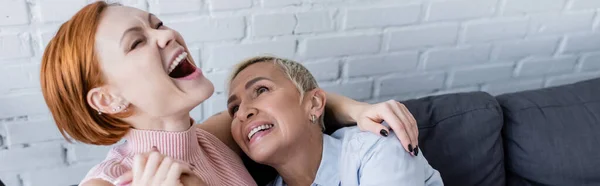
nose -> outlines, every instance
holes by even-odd
[[[239,115],[240,114],[238,118],[241,122],[244,122],[250,119],[257,114],[258,110],[254,108],[240,108],[238,111]]]
[[[155,34],[157,39],[157,45],[161,48],[165,48],[170,44],[171,44],[175,41],[177,37],[177,33],[173,30],[169,29],[164,29],[166,30],[155,30]]]

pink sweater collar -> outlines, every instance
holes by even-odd
[[[137,154],[149,152],[154,145],[159,151],[161,153],[175,159],[187,162],[192,162],[199,157],[202,157],[202,151],[199,144],[195,127],[192,125],[188,130],[180,132],[157,131],[153,130],[145,130],[131,129],[125,137],[127,146],[131,153]]]

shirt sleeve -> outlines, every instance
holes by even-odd
[[[429,177],[426,173],[428,165],[423,156],[420,154],[416,157],[414,157],[405,150],[397,140],[395,136],[391,135],[385,138],[381,138],[364,154],[361,168],[359,172],[360,176],[359,181],[359,185],[364,186],[388,185],[405,186],[424,186],[426,181]]]

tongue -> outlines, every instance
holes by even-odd
[[[183,59],[174,69],[170,74],[169,72],[169,76],[173,78],[180,78],[185,77],[191,74],[196,70],[194,66],[189,63],[187,59]]]

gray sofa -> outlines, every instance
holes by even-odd
[[[474,92],[443,95],[403,101],[417,120],[420,132],[419,138],[420,148],[431,165],[438,170],[447,186],[499,186],[507,185],[524,186],[533,185],[582,186],[600,185],[600,78],[563,86],[501,95],[496,97],[484,92]],[[273,179],[276,173],[273,169],[259,165],[244,157],[245,164],[260,186]],[[325,117],[325,122],[336,123],[332,118]],[[336,128],[328,128],[327,133],[331,133]]]
[[[418,121],[420,132],[419,140],[422,150],[432,166],[440,171],[446,185],[457,186],[483,185],[487,186],[500,185],[579,185],[600,185],[600,79],[594,79],[569,85],[501,95],[494,97],[484,92],[463,93],[430,97],[420,99],[403,101]]]

